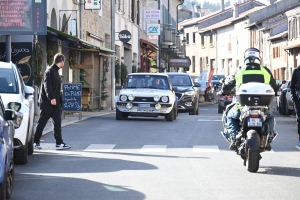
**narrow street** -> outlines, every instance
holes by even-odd
[[[128,199],[182,200],[207,199],[296,199],[300,195],[299,186],[300,169],[299,167],[300,159],[299,155],[300,149],[296,147],[297,141],[295,116],[282,116],[277,113],[275,115],[277,122],[276,131],[280,134],[272,144],[273,151],[262,153],[259,172],[250,174],[243,165],[242,159],[232,151],[228,150],[228,144],[219,133],[222,129],[221,114],[217,114],[217,105],[200,106],[198,116],[180,114],[175,122],[167,122],[162,118],[128,118],[128,120],[117,121],[114,114],[91,118],[62,128],[65,141],[73,147],[69,150],[59,151],[54,148],[55,141],[52,133],[43,136],[42,150],[38,150],[30,157],[27,165],[15,167],[15,188],[11,199],[15,200],[20,199],[42,199],[46,196],[48,200],[61,198],[68,199],[117,199],[121,200]]]

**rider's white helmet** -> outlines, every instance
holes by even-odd
[[[248,65],[252,63],[260,64],[260,51],[258,49],[254,48],[250,48],[246,50],[244,54],[244,62],[247,66]]]

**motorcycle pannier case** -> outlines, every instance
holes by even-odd
[[[252,82],[248,82],[250,83],[242,84],[236,93],[236,97],[238,102],[243,106],[269,106],[272,102],[275,96],[275,93],[273,89],[270,85],[262,83]]]

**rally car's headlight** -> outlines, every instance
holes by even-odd
[[[154,96],[154,101],[159,101],[160,99],[160,97],[158,96]]]
[[[122,100],[120,101],[126,101],[127,100],[127,96],[125,95],[121,95],[120,99]]]
[[[133,107],[132,102],[131,104],[130,102],[126,104],[126,108],[129,109],[131,109]]]
[[[194,93],[194,91],[189,91],[184,93],[186,95],[193,95]]]
[[[9,108],[18,112],[21,108],[21,103],[17,102],[12,102],[8,103],[8,108]]]
[[[162,98],[162,102],[164,102],[164,103],[168,102],[168,97],[167,96],[163,96]]]
[[[130,101],[134,100],[134,97],[131,93],[128,97],[128,98]]]

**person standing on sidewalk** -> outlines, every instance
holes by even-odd
[[[56,142],[56,149],[59,150],[71,148],[71,147],[63,142],[61,131],[61,114],[62,110],[61,106],[62,102],[61,97],[61,80],[60,76],[58,72],[59,69],[63,68],[65,60],[64,54],[58,53],[54,56],[54,63],[44,72],[43,81],[41,85],[39,100],[40,107],[41,113],[40,111],[40,116],[37,123],[36,131],[34,137],[34,149],[41,149],[40,142],[40,138],[42,137],[42,133],[50,117],[53,123],[54,129],[54,135]]]
[[[295,68],[292,75],[290,87],[292,96],[292,100],[294,105],[294,109],[296,114],[297,125],[297,129],[299,138],[298,145],[300,148],[300,65],[296,68]]]

